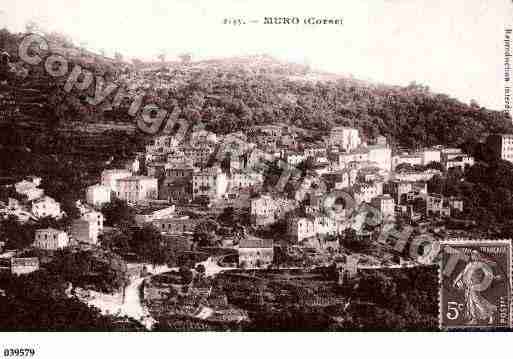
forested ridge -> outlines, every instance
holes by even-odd
[[[447,95],[432,93],[427,86],[413,83],[405,87],[370,84],[350,78],[312,71],[308,66],[284,63],[265,55],[203,61],[144,63],[140,61],[126,62],[120,56],[115,60],[91,54],[54,35],[51,39],[55,51],[66,54],[71,66],[77,64],[103,78],[129,90],[129,95],[144,94],[144,104],[154,103],[170,112],[174,111],[192,124],[202,122],[211,130],[218,133],[226,133],[264,124],[280,124],[312,130],[313,135],[323,134],[334,125],[346,125],[358,127],[367,139],[382,134],[399,146],[411,148],[434,145],[458,146],[464,143],[480,141],[488,133],[513,132],[511,121],[504,112],[487,110],[475,103],[465,104]],[[64,127],[75,120],[90,123],[125,123],[133,128],[134,120],[127,114],[131,101],[127,97],[119,108],[112,107],[113,93],[102,105],[92,106],[85,101],[86,95],[94,95],[94,84],[86,92],[73,89],[69,94],[62,90],[66,77],[55,80],[45,73],[43,65],[31,66],[20,61],[15,50],[23,34],[11,34],[4,29],[0,33],[0,46],[11,54],[12,67],[8,83],[18,89],[18,98],[30,88],[30,106],[26,100],[19,110],[28,117],[37,117],[37,121],[57,129]],[[42,106],[34,108],[33,101],[39,101]]]

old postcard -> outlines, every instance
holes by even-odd
[[[123,1],[3,0],[0,4],[0,331],[7,332],[396,332],[511,332],[512,325],[513,156],[512,83],[513,2],[509,0],[429,1],[425,0],[285,1]],[[0,345],[3,357],[36,357],[43,355],[36,346],[7,344]]]

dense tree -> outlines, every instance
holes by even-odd
[[[101,210],[105,217],[105,221],[106,225],[113,226],[128,226],[134,224],[135,218],[135,214],[132,208],[124,201],[120,199],[115,198],[109,203],[104,204]]]
[[[235,224],[234,215],[234,208],[230,206],[225,208],[224,208],[222,213],[218,216],[218,221],[223,224],[225,225],[229,225],[230,226]]]
[[[123,330],[123,328],[115,324],[115,317],[101,315],[100,311],[81,302],[77,299],[66,295],[67,281],[58,274],[53,274],[44,270],[40,270],[25,276],[18,277],[7,274],[0,274],[0,287],[5,291],[6,295],[0,297],[0,327],[5,330],[40,331],[104,331]],[[141,330],[141,326],[135,325],[131,329]]]
[[[71,195],[69,194],[65,194],[61,196],[60,197],[61,209],[66,215],[70,220],[79,218],[80,216],[80,212],[76,204],[77,198],[75,198]]]
[[[171,242],[167,241],[163,235],[152,225],[148,224],[140,228],[136,227],[125,227],[120,230],[108,234],[104,234],[101,238],[101,246],[127,259],[140,261],[155,265],[166,264],[174,266],[176,262],[176,251]]]
[[[116,253],[122,254],[126,254],[131,252],[130,240],[132,236],[131,232],[116,231],[111,233],[101,235],[100,240],[101,246]]]
[[[201,276],[204,276],[206,272],[205,266],[202,264],[198,264],[195,269],[197,273]]]
[[[131,241],[129,242],[131,250],[139,256],[143,260],[147,261],[152,264],[163,264],[169,262],[169,249],[167,248],[161,233],[152,225],[146,225],[134,231]]]
[[[423,198],[417,197],[412,202],[413,207],[414,211],[418,212],[419,213],[424,213],[426,208],[426,202]]]
[[[183,284],[186,285],[190,284],[192,281],[194,276],[193,272],[189,268],[185,266],[181,266],[179,269],[179,273],[181,277],[182,281]]]
[[[193,240],[201,246],[209,246],[216,245],[217,241],[216,232],[218,228],[218,224],[214,221],[209,219],[199,222],[196,226],[193,235]]]
[[[29,246],[33,243],[35,231],[37,226],[30,224],[22,224],[18,221],[16,216],[10,216],[4,219],[0,219],[0,234],[3,239],[6,243],[6,249],[23,249]]]
[[[27,197],[25,196],[18,194],[13,186],[0,186],[0,201],[7,203],[9,198],[18,199],[16,200],[23,201],[27,199]]]
[[[493,161],[489,162],[479,162],[467,169],[464,173],[460,171],[451,169],[445,176],[434,176],[428,183],[428,191],[441,194],[445,196],[457,196],[462,198],[464,203],[463,213],[458,214],[458,218],[473,220],[480,224],[479,229],[485,232],[492,230],[501,236],[510,233],[510,223],[513,219],[513,185],[511,181],[513,174],[513,165],[505,161]]]
[[[340,245],[348,249],[358,251],[363,250],[369,247],[369,243],[368,240],[358,238],[357,233],[353,228],[347,228],[344,232],[339,238]]]
[[[62,276],[63,279],[70,282],[75,286],[84,287],[91,287],[98,291],[107,292],[112,292],[121,288],[126,285],[128,278],[128,274],[126,264],[120,257],[111,252],[98,249],[83,251],[65,249],[56,253],[52,261],[46,267],[49,273]]]

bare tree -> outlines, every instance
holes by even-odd
[[[178,56],[182,62],[182,63],[186,64],[191,62],[192,60],[192,55],[189,53],[185,53],[178,55]]]
[[[165,62],[167,54],[163,51],[161,52],[157,55],[157,58],[163,63]]]
[[[123,55],[121,53],[117,52],[115,52],[114,56],[116,61],[119,62],[123,62]]]
[[[79,43],[81,55],[84,56],[86,55],[88,43],[88,42],[83,40]]]
[[[132,62],[136,69],[137,68],[141,68],[143,66],[143,62],[140,59],[134,58],[133,57]]]
[[[25,31],[28,33],[38,32],[41,31],[41,28],[38,23],[34,20],[29,20],[25,25]]]

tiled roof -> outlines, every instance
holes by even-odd
[[[148,176],[131,176],[129,177],[124,178],[117,180],[120,181],[131,181],[148,180],[157,180],[156,178]]]
[[[42,197],[37,199],[32,202],[35,203],[39,203],[47,201],[53,202],[57,202],[54,199],[48,196],[44,196]]]
[[[241,239],[241,240],[239,244],[239,248],[272,248],[273,246],[273,240],[269,238],[265,238],[263,239]]]
[[[64,232],[57,229],[51,228],[46,228],[44,229],[39,229],[35,231],[38,232],[46,232],[59,233]]]

